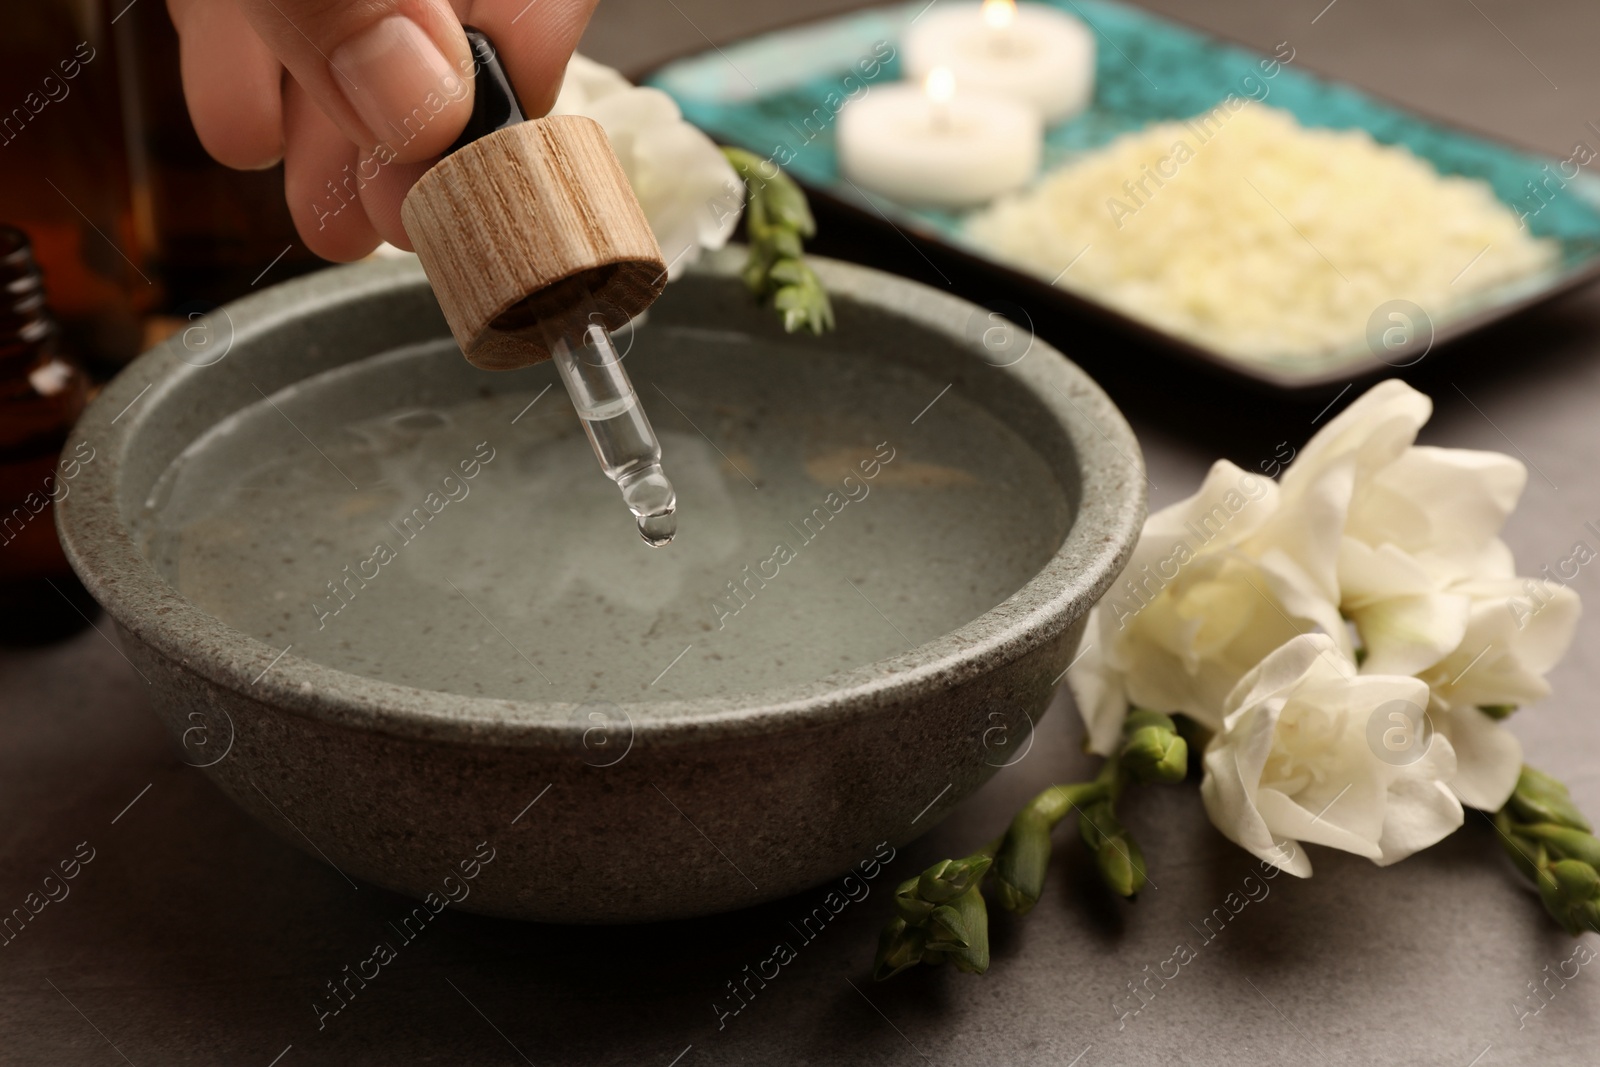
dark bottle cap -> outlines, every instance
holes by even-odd
[[[57,540],[51,511],[54,499],[66,497],[56,462],[68,433],[87,401],[88,382],[80,367],[57,349],[55,324],[46,304],[42,277],[26,233],[14,226],[0,224],[0,518],[0,630],[0,645],[39,644],[63,637],[85,625],[94,610],[92,599],[74,577]]]
[[[28,236],[18,227],[0,223],[0,350],[9,353],[15,346],[32,347],[43,342],[56,333],[56,326],[45,304],[45,295],[40,271],[35,260]]]

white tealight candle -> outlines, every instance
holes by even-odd
[[[929,10],[909,28],[903,44],[903,61],[907,79],[922,80],[935,68],[948,67],[963,88],[1009,96],[1032,103],[1047,124],[1059,122],[1081,111],[1093,96],[1095,45],[1092,33],[1081,21],[1062,11],[1038,4],[1017,4],[1012,0],[986,0],[981,4],[940,5]]]
[[[841,173],[861,186],[909,205],[956,208],[984,203],[1026,184],[1039,168],[1043,128],[1034,108],[1002,96],[958,90],[949,68],[933,68],[923,85],[904,83],[876,87],[840,111],[837,142]]]

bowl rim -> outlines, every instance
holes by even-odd
[[[130,443],[176,385],[207,369],[179,358],[180,340],[176,336],[146,351],[102,390],[75,427],[63,456],[86,444],[95,450],[55,509],[62,544],[76,573],[123,632],[189,672],[250,701],[320,721],[394,736],[501,746],[579,745],[597,722],[584,712],[612,706],[625,715],[629,745],[760,736],[847,720],[926,696],[976,678],[1059,636],[1107,591],[1133,552],[1145,517],[1147,479],[1138,442],[1120,412],[1086,373],[1037,336],[1025,358],[1007,367],[984,366],[1015,379],[1054,420],[1077,458],[1080,498],[1066,537],[1043,566],[1004,601],[952,631],[889,657],[817,679],[749,694],[646,703],[534,701],[460,695],[365,677],[288,654],[211,616],[172,588],[141,552],[117,501]],[[232,332],[231,358],[307,313],[332,311],[407,287],[427,292],[426,278],[414,256],[325,269],[254,293],[221,308]],[[984,346],[969,328],[974,315],[988,310],[917,282],[856,265],[807,256],[834,298],[912,320],[979,358]],[[737,281],[744,249],[732,246],[702,258],[691,270]]]

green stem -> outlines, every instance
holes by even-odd
[[[1068,813],[1097,803],[1114,799],[1120,793],[1123,782],[1119,757],[1115,755],[1107,760],[1092,782],[1053,785],[1040,793],[1016,814],[1005,837],[994,867],[998,902],[1006,909],[1020,915],[1026,914],[1036,903],[1042,893],[1052,851],[1051,832]]]
[[[950,962],[963,971],[981,974],[989,965],[987,913],[982,892],[984,882],[992,872],[997,902],[1019,915],[1031,910],[1042,893],[1052,849],[1051,832],[1070,813],[1078,813],[1080,833],[1093,853],[1102,878],[1114,892],[1131,899],[1145,883],[1145,861],[1136,843],[1116,818],[1114,805],[1130,782],[1174,782],[1182,779],[1187,769],[1187,745],[1172,718],[1157,712],[1135,710],[1124,725],[1124,746],[1106,760],[1092,781],[1053,785],[1032,798],[1014,817],[1006,832],[963,859],[940,861],[899,886],[895,894],[896,916],[882,932],[874,973],[880,981],[920,963]]]

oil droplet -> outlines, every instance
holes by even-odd
[[[672,540],[676,532],[676,495],[673,486],[658,464],[652,464],[620,479],[618,483],[625,502],[637,519],[640,536],[653,547],[662,547]]]
[[[663,547],[671,542],[676,532],[676,522],[675,509],[657,514],[638,517],[638,528],[641,536],[645,542],[653,547]]]

